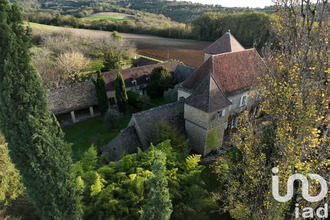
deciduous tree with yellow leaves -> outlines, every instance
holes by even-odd
[[[242,124],[234,138],[233,143],[239,151],[220,158],[215,166],[220,177],[226,181],[226,189],[218,195],[225,204],[223,209],[230,212],[231,216],[237,219],[285,219],[292,218],[285,213],[293,213],[296,202],[301,207],[312,207],[316,208],[329,202],[329,196],[325,197],[323,201],[311,204],[303,199],[297,200],[302,191],[298,186],[294,197],[286,203],[277,202],[272,195],[272,174],[271,170],[274,166],[279,168],[280,190],[282,196],[286,191],[288,177],[295,173],[300,173],[304,175],[308,173],[316,173],[328,181],[330,176],[330,147],[329,129],[330,113],[329,108],[330,98],[329,75],[330,71],[328,46],[329,36],[329,6],[327,0],[319,0],[312,2],[308,0],[276,0],[275,4],[277,16],[273,26],[276,35],[273,42],[264,51],[270,73],[264,77],[262,85],[263,91],[262,105],[265,116],[260,119],[253,119],[246,123]],[[309,194],[316,196],[320,190],[320,186],[317,182],[311,184]]]

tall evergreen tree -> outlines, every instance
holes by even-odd
[[[122,76],[120,72],[119,71],[116,79],[115,88],[115,90],[117,103],[118,107],[121,112],[126,113],[126,107],[128,98],[127,96],[125,84]]]
[[[104,116],[106,112],[109,108],[109,102],[106,91],[104,78],[103,74],[102,76],[99,70],[97,74],[97,78],[96,82],[92,77],[92,81],[95,87],[98,100],[99,111],[101,112],[102,117]]]
[[[29,49],[30,45],[31,35],[29,28],[25,29],[22,22],[22,16],[17,3],[11,4],[6,0],[0,0],[0,51],[0,128],[8,144],[11,159],[22,176],[24,186],[30,199],[35,206],[37,215],[42,219],[80,219],[82,214],[75,176],[73,173],[70,145],[63,141],[63,134],[55,118],[51,117],[48,107],[46,90],[42,87],[42,79],[33,66],[31,61]]]
[[[9,152],[7,146],[4,142],[4,139],[0,133],[0,189],[0,217],[6,210],[6,208],[9,203],[13,200],[17,198],[18,196],[23,194],[22,186],[21,181],[21,177],[19,174],[18,170],[16,169],[9,156]]]
[[[168,187],[168,183],[166,179],[166,157],[164,153],[159,150],[155,150],[155,159],[152,168],[153,176],[147,183],[150,191],[148,196],[147,203],[143,208],[142,220],[169,220],[172,212],[172,204],[170,198]]]

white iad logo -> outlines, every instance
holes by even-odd
[[[279,195],[279,177],[275,175],[272,178],[272,194],[275,199],[280,202],[287,202],[293,197],[294,193],[294,180],[300,180],[302,184],[302,195],[305,200],[309,202],[318,202],[324,199],[328,192],[328,188],[326,180],[319,175],[315,174],[307,174],[311,179],[316,180],[320,183],[321,187],[321,192],[316,196],[310,196],[308,192],[309,191],[310,183],[304,175],[300,174],[294,174],[290,176],[287,182],[287,193],[284,197]],[[321,207],[316,213],[320,218],[324,217],[328,218],[328,206],[329,205],[325,204],[325,208]],[[303,211],[307,211],[309,212],[303,213],[303,217],[312,217],[314,210],[308,207],[303,209]],[[299,216],[299,206],[300,205],[296,204],[296,218],[300,217]],[[280,171],[276,166],[272,170],[273,173],[276,174]],[[324,212],[323,214],[320,212]]]

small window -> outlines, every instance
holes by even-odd
[[[238,127],[239,119],[239,117],[236,117],[235,122],[235,128]]]
[[[261,91],[258,91],[256,95],[256,101],[259,101],[261,97],[262,93]]]
[[[110,101],[110,105],[115,105],[116,104],[115,100],[116,99],[112,97],[108,100]]]
[[[226,121],[225,124],[225,129],[228,129],[228,121]]]
[[[239,122],[239,117],[237,116],[236,118],[232,119],[231,123],[231,127],[232,129],[237,127]]]
[[[133,81],[132,79],[132,84],[135,85],[137,85],[137,81],[134,79]]]
[[[245,95],[241,97],[240,102],[240,107],[247,105],[248,97],[249,96]]]
[[[146,77],[146,81],[149,82],[150,78],[148,77]]]
[[[220,117],[224,117],[226,112],[226,110],[224,109],[222,110],[217,112],[217,118],[219,121]]]

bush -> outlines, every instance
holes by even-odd
[[[150,98],[149,97],[145,95],[141,95],[137,93],[130,91],[127,92],[128,100],[128,104],[133,107],[140,111],[140,110],[144,110],[150,108],[151,106],[150,102]]]
[[[178,129],[174,128],[167,122],[163,121],[160,121],[153,125],[152,133],[150,135],[150,139],[153,144],[157,144],[167,140],[171,140],[171,145],[173,148],[177,148],[185,146],[187,146],[187,142],[185,136]]]
[[[155,98],[163,96],[164,92],[175,85],[175,80],[167,68],[163,66],[161,66],[153,69],[151,74],[150,77],[150,82],[147,87],[147,91],[148,95],[152,98]]]
[[[127,91],[128,100],[128,104],[133,107],[136,108],[140,109],[139,103],[140,99],[140,97],[141,95],[137,93],[131,91]]]
[[[177,84],[173,89],[169,89],[166,91],[165,91],[163,96],[167,103],[176,102],[178,98],[178,90],[179,84]]]
[[[109,129],[115,129],[117,126],[118,121],[123,117],[122,112],[121,114],[118,110],[109,108],[105,114],[103,118],[104,123],[108,126]]]

